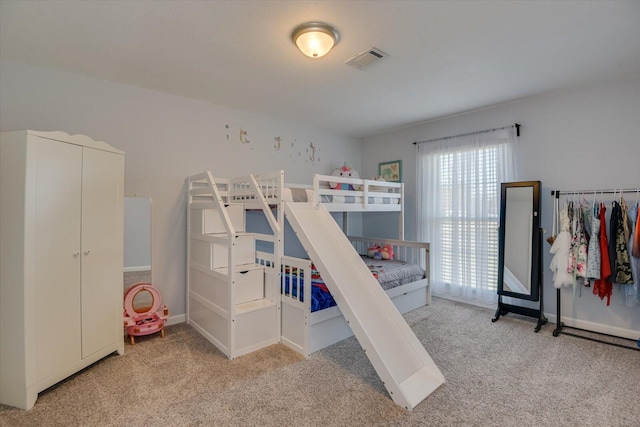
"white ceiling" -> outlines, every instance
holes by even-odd
[[[501,103],[539,93],[640,72],[640,1],[211,1],[148,1],[144,0],[84,1],[24,1],[0,0],[0,57],[31,64],[58,69],[192,98],[231,108],[259,113],[355,137],[365,137],[410,124]],[[330,23],[341,32],[341,41],[325,58],[313,60],[302,55],[290,40],[291,31],[300,23],[314,20]],[[343,62],[374,45],[390,56],[360,72]]]

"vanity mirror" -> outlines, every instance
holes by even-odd
[[[168,309],[166,305],[161,305],[161,299],[159,291],[149,283],[137,283],[129,288],[125,293],[124,298],[124,323],[125,329],[130,338],[131,346],[135,345],[135,336],[141,336],[148,335],[160,332],[164,339],[164,327],[165,323],[168,318]]]
[[[499,317],[510,312],[536,318],[538,322],[534,332],[538,332],[541,326],[547,322],[543,312],[541,277],[541,249],[540,206],[540,181],[535,181],[501,183],[501,194],[498,265],[498,308],[492,321],[497,321]],[[503,296],[519,299],[539,302],[537,309],[518,305],[503,303]]]
[[[138,314],[143,313],[150,311],[154,304],[154,297],[150,290],[144,287],[137,291],[133,298],[132,303],[133,310]]]

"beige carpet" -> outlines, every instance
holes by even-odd
[[[151,281],[151,270],[147,270],[143,271],[123,272],[123,280],[124,290],[128,289],[132,285],[136,283],[144,282],[153,284]]]
[[[393,404],[356,340],[351,338],[317,353],[307,360],[279,344],[230,361],[185,323],[169,327],[164,340],[158,335],[138,338],[135,346],[126,345],[125,356],[111,356],[41,394],[32,410],[24,411],[0,405],[0,426],[155,426],[361,426],[384,425],[441,426],[638,426],[640,419],[640,353],[566,336],[552,337],[553,325],[547,325],[535,335],[532,320],[509,315],[492,324],[493,311],[435,298],[433,304],[404,315],[448,381],[410,413]]]

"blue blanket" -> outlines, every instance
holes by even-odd
[[[317,311],[337,305],[322,279],[318,279],[312,278],[311,312]],[[304,303],[304,276],[299,277],[295,275],[285,275],[285,280],[283,293],[287,295],[291,295],[296,299],[298,296],[298,288],[300,291],[300,301]],[[293,282],[293,286],[290,286],[290,277]]]

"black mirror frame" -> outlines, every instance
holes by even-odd
[[[525,181],[521,182],[501,183],[501,194],[499,238],[498,277],[498,294],[500,295],[533,301],[539,301],[540,297],[540,275],[541,277],[540,265],[540,181]],[[519,293],[506,290],[503,288],[504,280],[505,238],[506,207],[507,203],[506,193],[508,188],[517,188],[520,187],[529,187],[533,188],[533,203],[532,207],[533,217],[531,233],[531,275],[530,280],[531,288],[529,294]]]
[[[492,322],[496,322],[501,317],[511,312],[530,317],[536,318],[537,322],[534,332],[538,332],[548,321],[544,315],[543,304],[542,265],[541,249],[542,231],[540,227],[540,193],[541,185],[540,181],[528,181],[524,182],[501,183],[501,195],[499,241],[498,274],[498,306]],[[531,235],[532,252],[531,263],[531,290],[530,295],[503,290],[504,271],[505,220],[506,208],[506,189],[514,187],[533,187],[533,217]],[[505,296],[532,301],[538,301],[538,308],[533,308],[504,303],[501,298]]]

